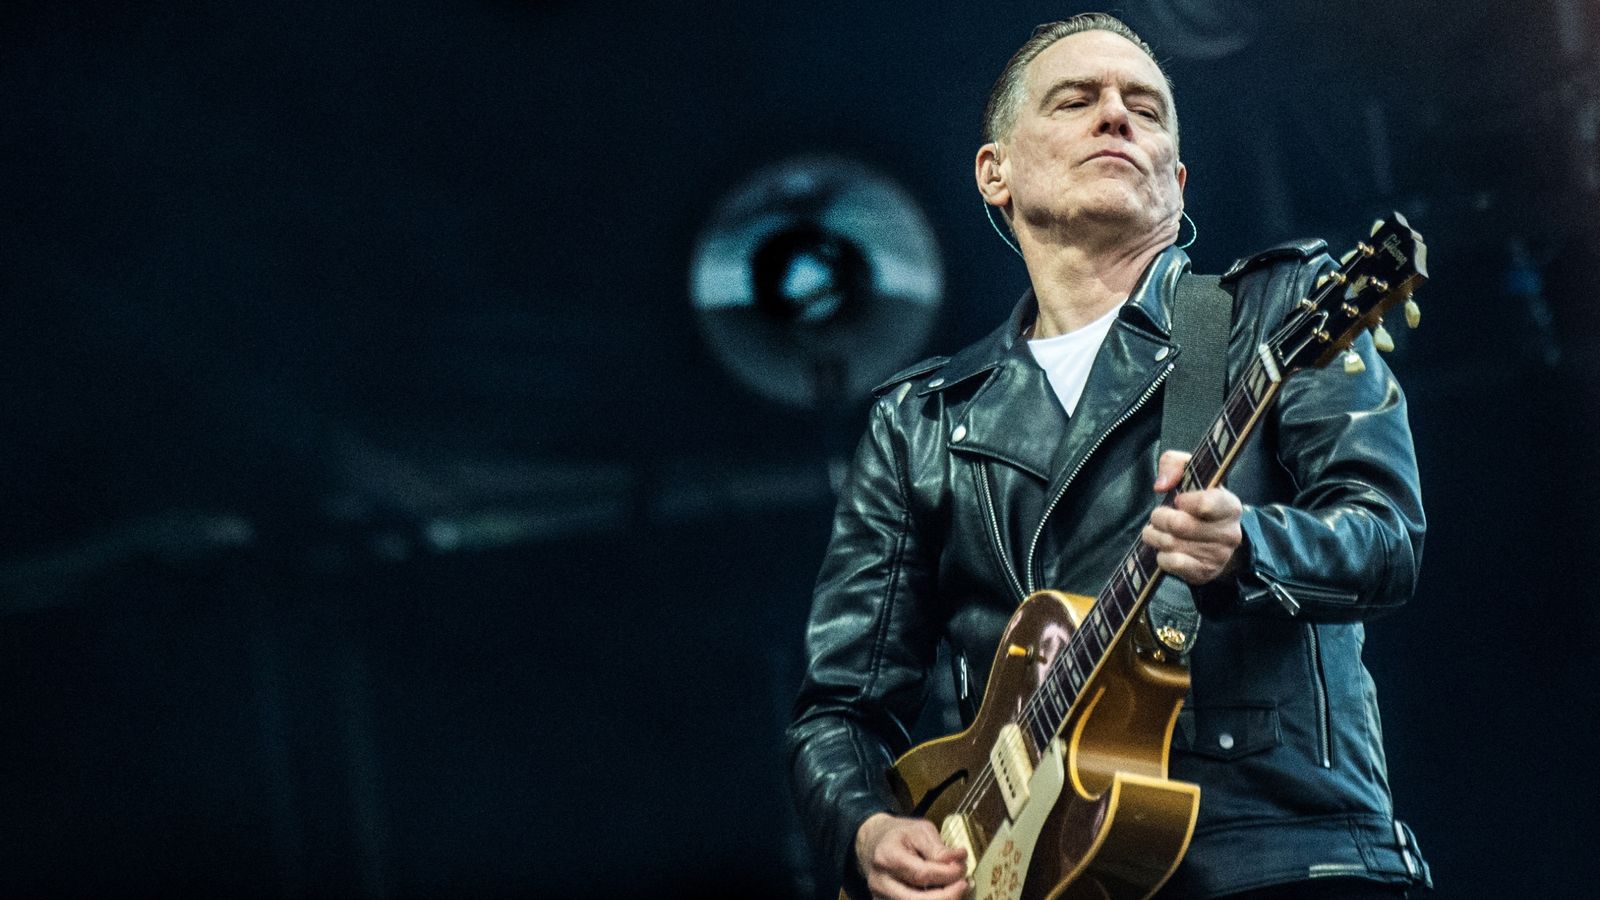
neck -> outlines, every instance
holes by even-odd
[[[1047,338],[1077,330],[1095,321],[1126,300],[1152,259],[1173,242],[1176,235],[1162,228],[1149,234],[1141,241],[1116,245],[1098,245],[1078,242],[1051,245],[1029,240],[1026,231],[1018,237],[1040,312],[1030,335],[1034,338]]]

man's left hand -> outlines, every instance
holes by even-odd
[[[1240,523],[1243,507],[1237,496],[1224,487],[1177,493],[1175,507],[1163,505],[1155,509],[1142,533],[1143,541],[1158,551],[1157,561],[1161,568],[1196,587],[1231,574],[1235,568],[1242,537]],[[1191,454],[1181,451],[1167,451],[1160,456],[1154,490],[1162,495],[1177,487]]]

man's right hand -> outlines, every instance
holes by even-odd
[[[889,900],[960,900],[967,888],[964,862],[966,850],[946,846],[931,823],[923,819],[891,816],[887,813],[878,813],[867,819],[858,830],[855,847],[858,864],[874,897]]]

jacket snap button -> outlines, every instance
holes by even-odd
[[[951,440],[954,442],[959,442],[963,440],[967,434],[967,429],[965,425],[958,425],[953,431],[951,435]]]
[[[939,377],[932,380],[928,383],[928,387],[932,388],[936,388],[941,386],[945,383],[945,379],[943,377]]]
[[[1156,351],[1154,359],[1158,361],[1164,360],[1170,354],[1170,349],[1166,347],[1162,347]]]
[[[1235,742],[1234,737],[1228,733],[1221,733],[1218,738],[1218,745],[1224,750],[1229,750],[1234,746]]]

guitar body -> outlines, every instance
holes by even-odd
[[[1116,644],[1068,714],[1057,741],[1028,751],[1040,776],[1046,776],[1053,748],[1066,775],[1052,808],[1025,810],[1015,820],[1044,819],[1033,834],[1019,836],[1032,844],[1031,855],[1018,853],[1007,806],[999,790],[987,790],[967,814],[977,865],[973,896],[976,900],[1066,898],[1144,898],[1155,892],[1177,867],[1192,835],[1199,804],[1199,787],[1166,779],[1171,734],[1190,680],[1185,667],[1138,650],[1129,638]],[[1031,595],[1019,608],[1003,633],[978,715],[968,730],[914,747],[896,762],[889,776],[903,807],[940,826],[960,805],[990,761],[991,750],[1035,689],[1056,648],[1064,647],[1094,600],[1049,590]],[[1030,805],[1051,799],[1036,789]]]

